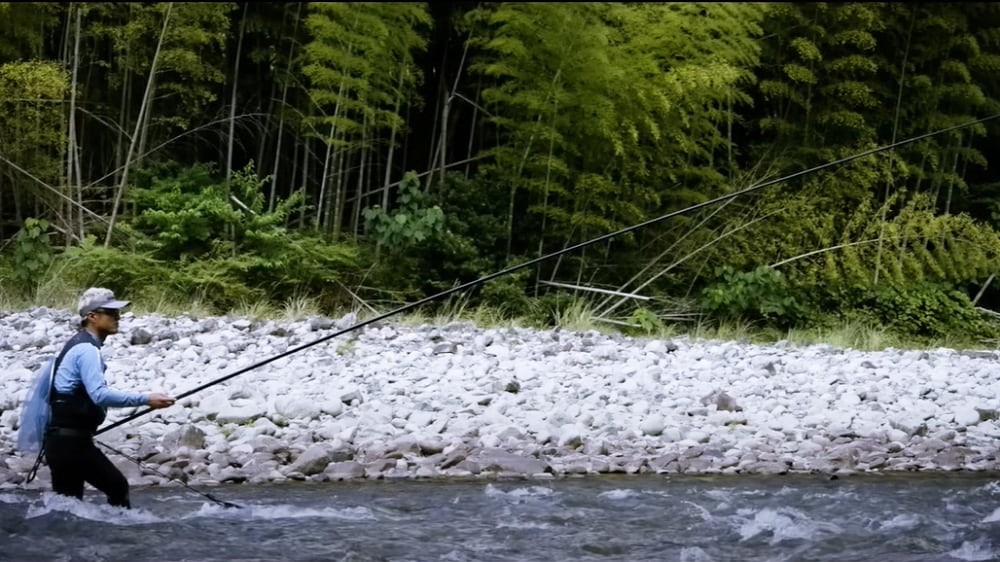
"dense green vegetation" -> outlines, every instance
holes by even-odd
[[[100,283],[140,301],[220,313],[252,310],[383,311],[533,258],[754,185],[887,144],[1000,113],[1000,4],[980,3],[95,3],[0,3],[0,306],[63,305],[79,288]],[[514,318],[561,326],[579,315],[634,333],[737,325],[777,337],[855,325],[912,341],[992,345],[1000,333],[993,318],[975,308],[1000,309],[1000,290],[993,285],[1000,255],[1000,177],[997,172],[998,118],[787,181],[533,266],[431,309],[476,312],[495,321]]]

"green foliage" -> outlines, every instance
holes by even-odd
[[[987,320],[974,309],[968,296],[946,284],[932,283],[912,283],[904,287],[880,287],[873,289],[849,289],[837,292],[835,299],[843,309],[849,311],[846,316],[889,328],[900,333],[915,336],[940,337],[955,334],[996,337],[999,333],[995,324]]]
[[[346,2],[342,3],[310,3],[306,25],[314,40],[306,44],[303,73],[311,83],[310,96],[324,113],[311,120],[321,136],[342,146],[345,138],[360,135],[366,119],[377,128],[402,126],[402,119],[393,108],[398,99],[409,99],[422,76],[412,57],[426,47],[426,40],[421,32],[430,24],[426,5],[413,3],[384,3]],[[332,137],[326,133],[332,126],[338,134]]]
[[[279,202],[272,211],[267,212],[262,189],[268,178],[258,178],[251,164],[233,175],[228,191],[236,200],[231,203],[226,197],[226,184],[206,166],[184,168],[157,166],[137,174],[137,186],[130,191],[129,199],[138,212],[129,225],[142,237],[138,246],[157,260],[181,264],[169,278],[171,284],[183,293],[200,295],[203,301],[222,310],[267,298],[279,303],[303,292],[325,300],[338,292],[335,283],[357,271],[359,254],[356,247],[346,242],[331,243],[320,235],[288,231],[284,225],[291,214],[301,208],[303,198],[298,194]]]
[[[637,326],[636,330],[640,333],[647,335],[657,333],[666,329],[666,326],[661,318],[655,312],[643,307],[638,307],[629,317],[626,321]]]
[[[106,16],[97,20],[101,34],[110,38],[117,56],[117,71],[111,79],[117,84],[125,84],[125,73],[133,73],[145,84],[169,8],[169,19],[157,65],[157,78],[155,84],[157,91],[156,111],[151,115],[151,121],[169,129],[190,127],[191,116],[199,116],[217,97],[226,76],[225,55],[226,40],[230,32],[230,16],[237,4],[229,2],[214,2],[208,3],[185,2],[181,3],[112,4],[100,13]]]
[[[789,327],[808,319],[810,311],[779,271],[766,267],[759,267],[751,271],[738,272],[727,266],[720,266],[716,272],[717,280],[704,289],[701,296],[702,305],[706,311],[715,316],[728,320],[739,319],[758,320],[783,327]]]
[[[407,172],[399,188],[398,205],[391,213],[377,206],[364,211],[368,231],[373,232],[377,243],[391,253],[404,253],[414,246],[439,235],[443,232],[444,216],[440,207],[431,203],[429,197],[421,191],[416,172]]]
[[[200,165],[180,169],[176,166],[163,165],[136,172],[135,185],[128,193],[127,201],[132,204],[135,214],[130,223],[135,230],[147,237],[146,249],[151,250],[157,259],[178,260],[184,257],[196,258],[210,256],[225,250],[233,242],[226,234],[228,228],[239,223],[243,216],[226,198],[226,186],[214,176],[212,166]]]
[[[31,218],[27,218],[15,237],[13,261],[12,279],[16,287],[24,294],[31,294],[53,261],[53,251],[48,231],[49,225],[47,221]]]
[[[532,301],[527,297],[526,284],[530,277],[530,273],[526,268],[514,273],[488,282],[483,285],[481,293],[481,302],[485,306],[499,311],[501,315],[508,317],[518,317],[528,314],[532,309]]]
[[[469,280],[483,276],[502,268],[504,263],[504,238],[506,231],[503,217],[505,206],[503,200],[504,189],[480,178],[470,179],[459,173],[448,173],[439,187],[431,193],[431,198],[444,214],[444,227],[439,237],[428,246],[427,260],[438,278]]]
[[[137,299],[143,298],[150,291],[157,289],[173,290],[169,280],[175,269],[147,254],[127,251],[112,247],[106,248],[96,243],[95,236],[88,236],[80,245],[68,248],[57,260],[61,266],[59,273],[64,282],[72,287],[81,289],[92,286],[106,287],[122,295],[128,294]]]
[[[34,61],[30,62],[14,62],[0,65],[0,154],[42,180],[51,181],[58,177],[60,170],[60,162],[66,142],[64,117],[61,105],[69,89],[67,73],[61,65],[51,61]],[[56,202],[53,194],[22,174],[14,175],[5,173],[0,185],[15,177],[13,188],[36,194],[39,200]]]
[[[0,2],[0,64],[12,61],[36,59],[42,59],[47,34],[58,28],[58,6],[53,3],[41,2]]]

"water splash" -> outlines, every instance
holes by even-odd
[[[755,513],[754,518],[744,523],[739,530],[742,542],[757,536],[769,532],[773,535],[769,544],[776,545],[787,540],[801,539],[806,540],[814,540],[825,534],[837,534],[842,532],[841,528],[835,524],[815,522],[802,512],[791,508],[780,508],[776,509],[766,508]]]
[[[361,506],[340,508],[324,508],[320,509],[299,507],[292,505],[246,505],[241,509],[226,508],[213,503],[203,503],[197,511],[182,518],[218,518],[242,520],[299,519],[324,518],[356,521],[367,520],[377,519],[370,508]]]
[[[1000,522],[1000,507],[998,507],[989,515],[984,518],[982,522],[989,523]]]
[[[143,509],[127,509],[105,505],[96,504],[57,494],[48,492],[42,495],[40,502],[30,504],[24,518],[29,519],[41,517],[50,513],[67,513],[78,518],[125,526],[138,525],[164,522],[165,520]]]
[[[497,529],[503,529],[528,530],[548,530],[552,528],[552,525],[542,522],[515,519],[511,520],[503,520],[497,523]]]
[[[920,517],[914,514],[898,514],[891,519],[880,524],[878,529],[879,531],[896,530],[902,530],[915,528],[920,522]]]
[[[714,562],[714,559],[700,547],[684,547],[680,553],[680,562]]]
[[[488,484],[485,490],[485,494],[489,497],[537,498],[538,497],[549,497],[555,493],[551,488],[540,486],[536,486],[517,488],[507,491],[497,488],[492,484]]]
[[[26,497],[13,494],[0,494],[0,503],[9,504],[13,504],[26,503],[29,501]]]
[[[710,511],[704,507],[692,501],[687,500],[683,500],[681,503],[689,505],[693,507],[698,513],[704,521],[708,522],[714,519]]]
[[[985,539],[971,541],[964,541],[960,547],[948,553],[951,557],[970,562],[995,560],[1000,556],[1000,552],[993,550],[991,544]]]
[[[984,493],[992,495],[1000,495],[1000,481],[991,481],[981,487],[978,491],[978,493]]]
[[[606,498],[612,500],[621,500],[637,496],[640,494],[634,490],[622,489],[616,489],[600,493],[598,497]]]

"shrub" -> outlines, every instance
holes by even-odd
[[[954,334],[964,334],[994,337],[998,334],[995,323],[989,321],[974,309],[968,296],[947,284],[924,282],[901,287],[887,286],[872,288],[853,288],[838,291],[834,299],[840,303],[840,308],[849,312],[843,316],[851,316],[888,327],[903,334],[930,337],[939,337]]]
[[[804,297],[794,288],[790,286],[780,272],[769,267],[763,266],[749,272],[738,272],[727,266],[723,266],[716,270],[717,280],[706,287],[701,294],[701,304],[706,311],[718,319],[727,320],[744,319],[754,321],[762,321],[766,324],[784,328],[807,322],[814,316]]]

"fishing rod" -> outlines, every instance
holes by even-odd
[[[787,181],[875,154],[998,118],[1000,113],[989,116],[871,149],[779,178],[767,181],[633,225],[521,263],[419,300],[353,325],[305,344],[301,345],[218,378],[178,395],[175,399],[179,400],[248,372],[342,335],[419,307],[430,302],[479,285],[558,256],[584,248],[661,222],[670,218],[732,199]],[[100,429],[95,434],[100,434],[111,430],[151,412],[153,408],[146,408]]]

